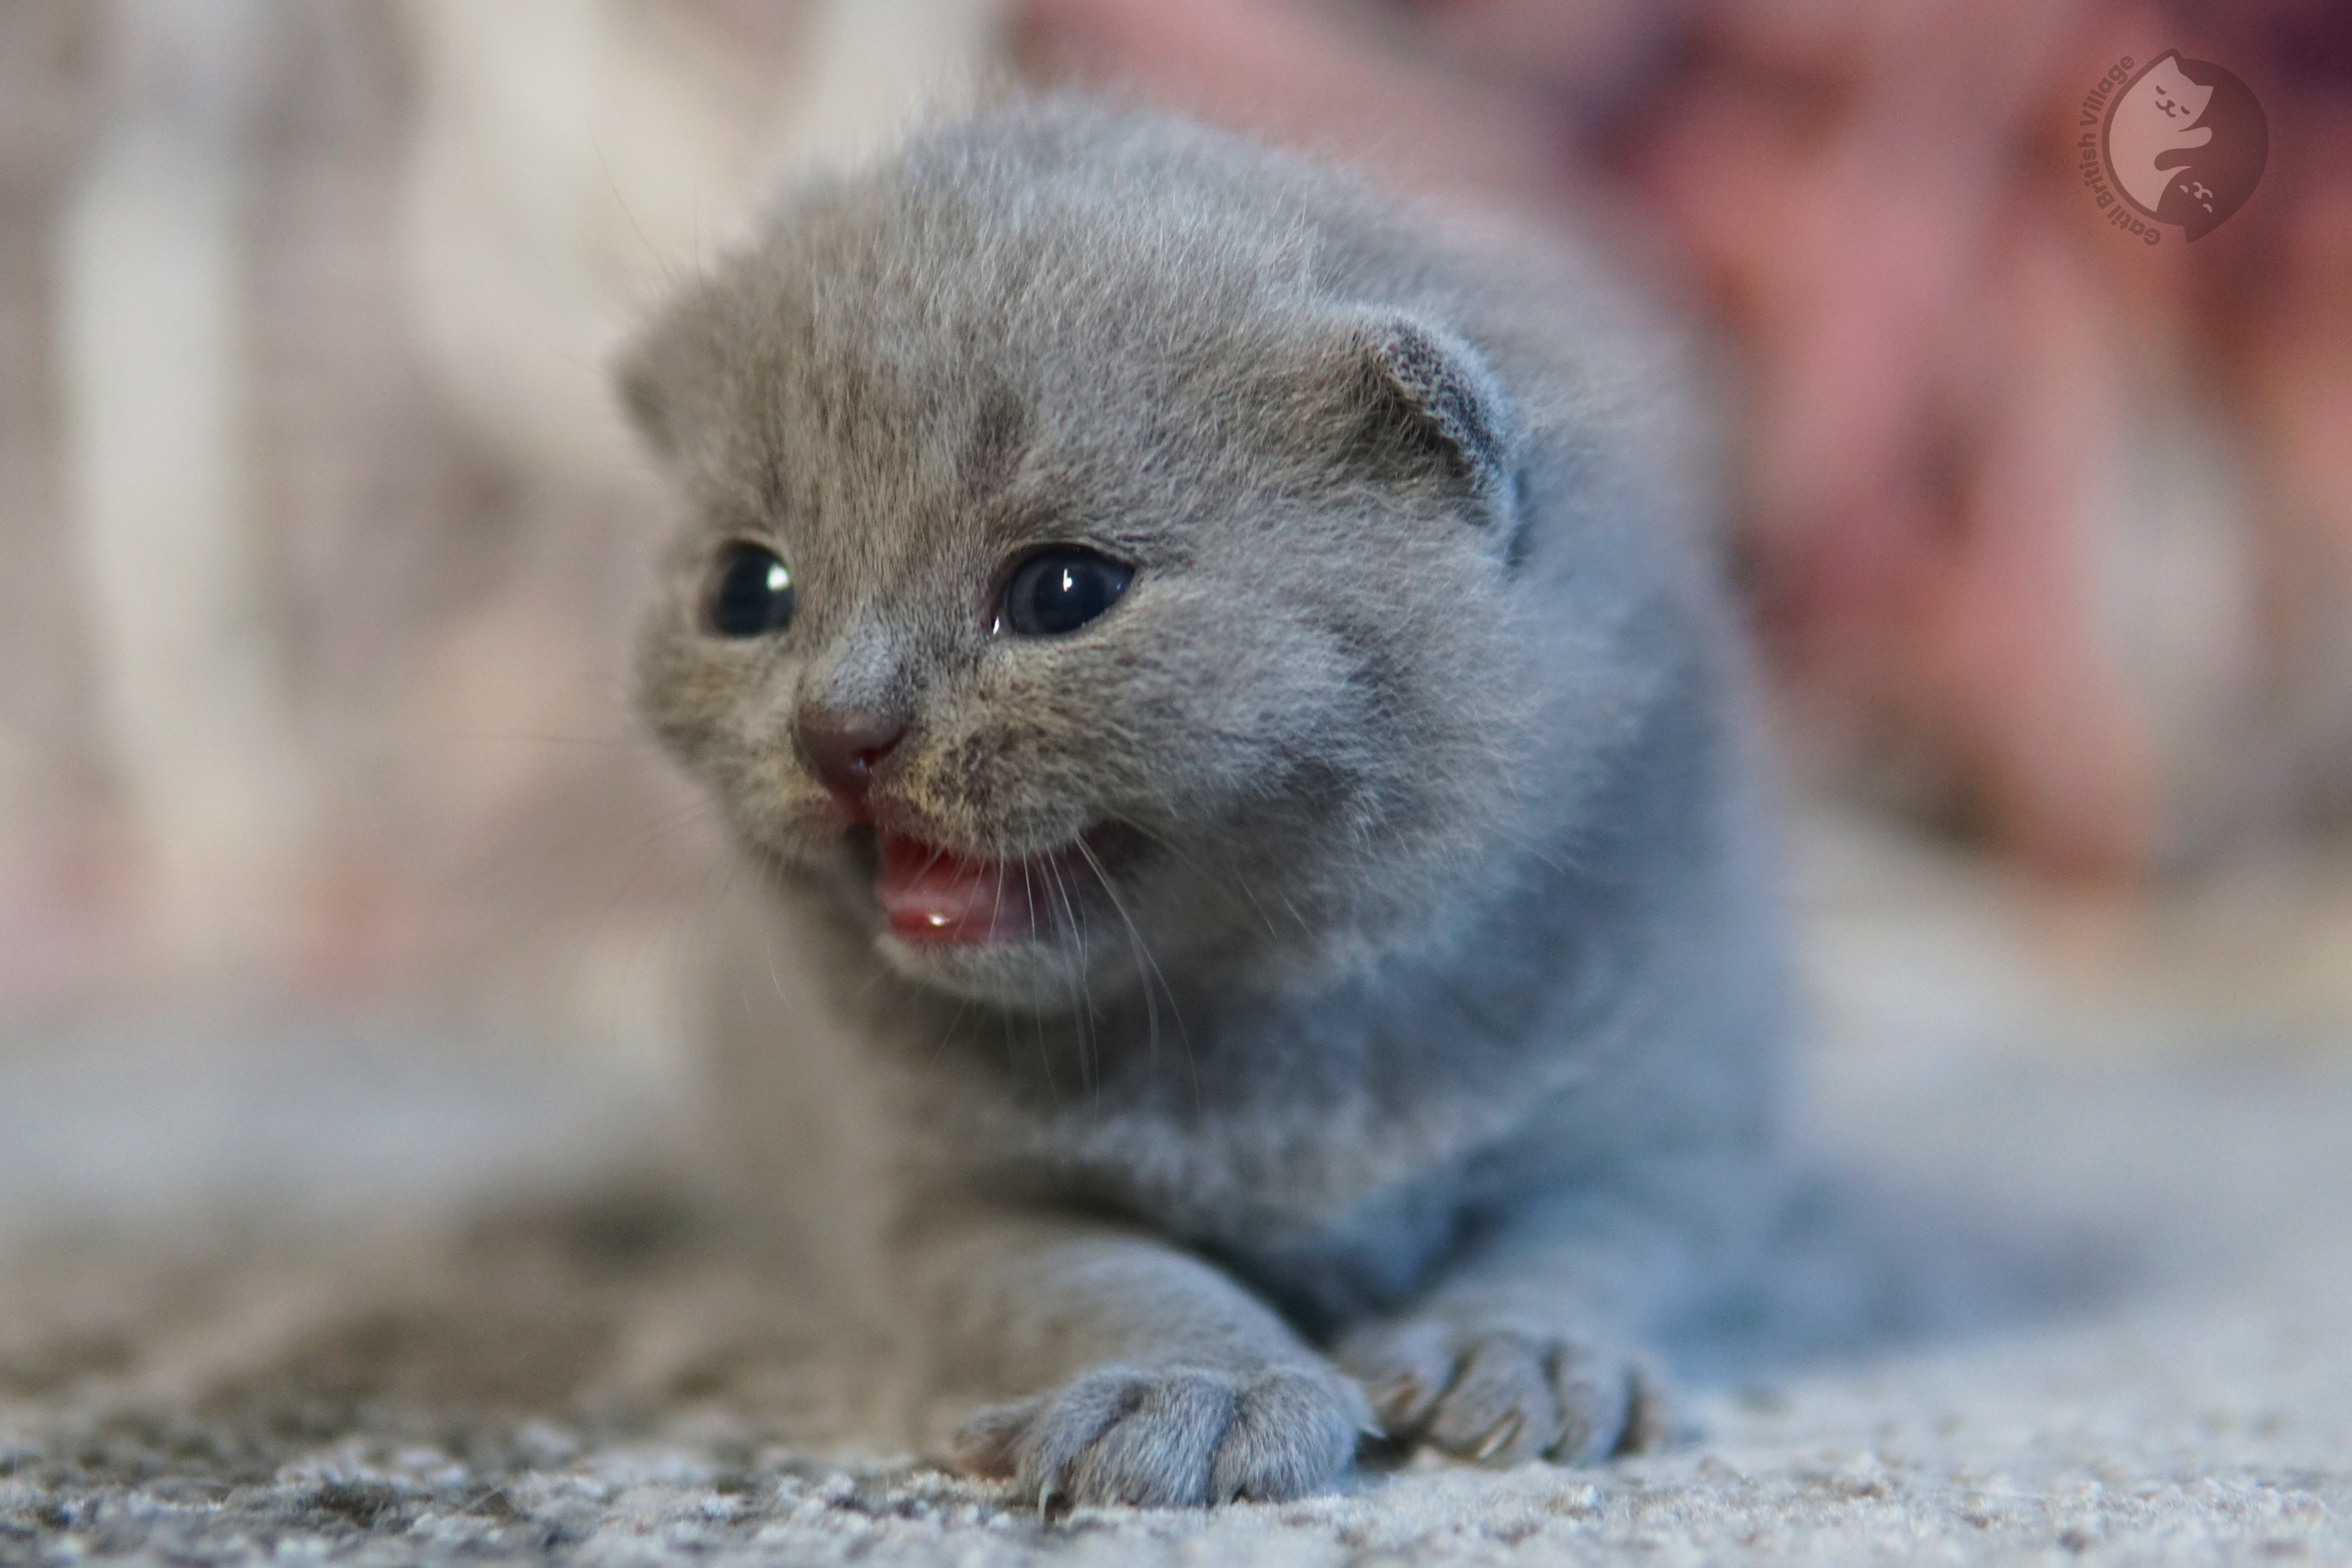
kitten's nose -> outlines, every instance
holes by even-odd
[[[801,705],[795,718],[795,737],[802,759],[825,786],[850,803],[861,802],[867,792],[872,772],[903,738],[908,727],[903,715],[874,709],[843,710],[811,702]]]

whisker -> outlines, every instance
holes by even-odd
[[[1041,1017],[1037,1021],[1037,1055],[1052,1103],[1057,1111],[1060,1104],[1057,1081],[1055,1076],[1051,1051],[1046,1037],[1044,1021]],[[1000,860],[996,863],[994,902],[1000,908],[1004,897],[1007,863]],[[1008,1036],[1008,1051],[1012,1048],[1013,1010],[1003,1009]],[[1029,869],[1026,861],[1022,863],[1025,897]]]
[[[1228,878],[1265,927],[1269,936],[1279,936],[1277,926],[1260,896],[1240,867],[1212,865],[1185,852],[1174,840],[1131,818],[1114,818],[1117,824],[1141,834],[1156,847],[1168,852],[1201,877],[1213,889],[1224,891],[1220,884]],[[1311,933],[1313,928],[1286,897],[1282,897],[1284,908],[1302,933]],[[1162,803],[1174,809],[1162,794]]]
[[[931,1065],[934,1068],[953,1041],[970,1005],[970,998],[959,997],[956,1010],[942,1035],[931,1056]]]
[[[1097,854],[1080,838],[1075,843],[1126,928],[1143,987],[1148,1023],[1148,1060],[1156,1065],[1159,1038],[1158,1009],[1151,991],[1154,979],[1168,994],[1170,1009],[1185,1051],[1187,1066],[1192,1079],[1196,1109],[1202,1100],[1198,1070],[1175,993],[1131,916],[1127,912]]]
[[[1101,1081],[1095,1071],[1095,1008],[1084,968],[1084,941],[1074,900],[1069,894],[1059,859],[1049,859],[1043,863],[1067,921],[1077,964],[1068,977],[1073,1003],[1072,1015],[1078,1036],[1081,1087],[1093,1094],[1099,1110]]]
[[[1204,864],[1179,846],[1174,840],[1131,818],[1120,818],[1121,824],[1140,833],[1160,849],[1174,856],[1187,867],[1201,876],[1211,888],[1222,892],[1222,877],[1228,875],[1264,926],[1270,937],[1278,935],[1274,922],[1238,865],[1222,870]],[[1161,788],[1155,786],[1154,793],[1171,817],[1177,815],[1174,804]]]

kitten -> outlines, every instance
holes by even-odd
[[[1349,178],[1183,122],[1056,99],[928,131],[877,167],[790,192],[754,243],[672,299],[624,358],[622,395],[681,492],[686,519],[640,647],[644,710],[722,806],[760,884],[717,1010],[737,1119],[774,1184],[863,1224],[870,1247],[831,1260],[910,1319],[935,1385],[1008,1396],[963,1429],[958,1462],[1046,1502],[1175,1505],[1295,1496],[1330,1483],[1369,1434],[1494,1463],[1594,1461],[1659,1440],[1663,1394],[1642,1345],[1649,1325],[1753,1249],[1777,1190],[1774,1100],[1786,1005],[1770,861],[1736,719],[1741,682],[1639,313],[1591,267],[1507,260],[1443,243]]]

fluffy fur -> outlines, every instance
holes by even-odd
[[[1770,865],[1736,722],[1740,681],[1640,313],[1591,265],[1456,247],[1346,177],[1184,123],[1063,100],[932,130],[875,168],[790,191],[754,242],[672,299],[625,358],[623,396],[675,479],[685,519],[641,646],[642,705],[671,747],[711,788],[761,874],[714,1008],[734,1117],[762,1179],[863,1237],[813,1260],[905,1314],[936,1385],[1006,1396],[965,1428],[958,1459],[1046,1501],[1182,1504],[1292,1496],[1330,1483],[1367,1435],[1495,1462],[1599,1460],[1665,1430],[1646,1326],[1745,1256],[1776,1192],[1772,1095],[1785,1007]],[[1047,881],[1037,931],[1019,940],[926,946],[891,933],[874,894],[876,827]],[[1080,541],[1135,568],[1111,612],[1059,638],[992,632],[992,598],[1024,549]],[[775,637],[715,638],[698,615],[719,549],[763,541],[791,565],[799,608]],[[809,703],[907,726],[855,813],[819,784],[791,737]]]

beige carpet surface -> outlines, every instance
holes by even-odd
[[[104,1074],[104,1052],[16,1076],[3,1133],[17,1161],[48,1143],[121,1175],[140,1165],[139,1130],[206,1116],[205,1097],[280,1099],[280,1132],[220,1154],[231,1168],[187,1166],[205,1140],[181,1129],[179,1190],[110,1190],[116,1224],[51,1223],[91,1202],[0,1165],[17,1202],[0,1280],[0,1562],[589,1561],[959,1562],[2352,1562],[2352,1083],[2326,1060],[1968,1061],[1889,1084],[1857,1073],[1823,1094],[1857,1128],[1838,1156],[1883,1197],[2041,1238],[2075,1234],[2133,1259],[2096,1295],[1804,1363],[1737,1373],[1692,1393],[1693,1440],[1675,1452],[1587,1472],[1413,1467],[1298,1504],[1170,1516],[1102,1509],[1046,1521],[993,1488],[950,1480],[926,1466],[889,1363],[829,1339],[660,1176],[616,1187],[555,1146],[610,1146],[623,1104],[531,1093],[469,1069],[403,1066],[390,1047],[312,1043],[204,1090],[159,1068]],[[365,1127],[404,1127],[414,1166],[336,1190],[334,1171],[367,1161]],[[282,1185],[224,1203],[259,1159]],[[402,1176],[405,1204],[369,1207]]]

